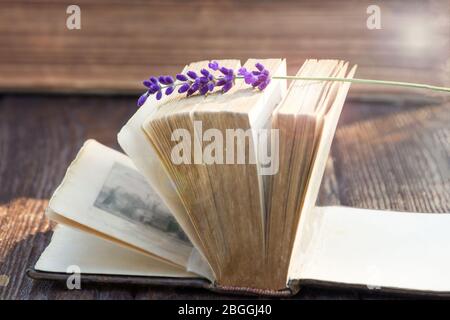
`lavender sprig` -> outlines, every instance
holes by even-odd
[[[261,91],[265,89],[270,82],[271,80],[270,74],[268,70],[260,63],[256,63],[255,66],[258,69],[254,71],[249,71],[245,68],[243,67],[239,69],[238,74],[238,75],[242,76],[246,84],[248,84],[255,88],[256,87]]]
[[[225,67],[221,67],[217,61],[212,61],[208,64],[208,68],[213,71],[218,71],[222,74],[219,76],[214,76],[211,72],[206,69],[202,69],[199,76],[195,71],[189,71],[185,74],[176,74],[176,81],[170,76],[151,77],[143,82],[144,86],[147,87],[147,91],[139,98],[137,103],[138,107],[143,105],[150,95],[155,95],[157,100],[161,99],[163,95],[171,95],[177,86],[179,92],[190,96],[197,92],[201,95],[206,95],[211,92],[217,87],[221,87],[221,91],[224,93],[230,90],[235,83],[235,79],[244,79],[245,83],[262,91],[266,88],[272,79],[302,80],[307,81],[334,81],[377,85],[394,86],[412,88],[425,89],[433,91],[450,93],[450,88],[418,83],[404,82],[381,80],[350,78],[328,77],[309,77],[287,76],[271,76],[269,71],[260,63],[255,64],[256,70],[250,71],[243,67],[239,69],[236,75],[233,69],[229,69]]]
[[[227,92],[234,86],[236,78],[245,78],[245,82],[260,90],[264,90],[270,81],[270,74],[261,63],[255,64],[256,70],[252,71],[248,71],[244,68],[239,69],[238,75],[236,75],[233,69],[220,66],[217,61],[211,61],[208,65],[209,70],[205,69],[201,69],[199,74],[191,70],[186,72],[186,74],[176,74],[176,81],[170,76],[151,77],[147,80],[143,80],[143,84],[148,90],[139,98],[137,103],[138,107],[142,106],[150,95],[155,95],[156,99],[160,100],[164,94],[169,95],[178,87],[178,93],[185,93],[188,97],[196,93],[203,95],[213,92],[215,88],[220,87],[223,93]],[[216,76],[210,71],[219,71],[221,76]]]

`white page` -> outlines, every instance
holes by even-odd
[[[92,274],[124,275],[143,276],[180,277],[199,277],[197,275],[187,272],[182,269],[153,258],[141,253],[127,249],[111,242],[78,230],[62,225],[58,225],[55,229],[51,242],[42,254],[36,264],[35,269],[40,271],[66,273],[69,266],[76,266],[80,268],[81,273]]]
[[[93,140],[88,140],[79,152],[76,158],[69,167],[62,182],[51,198],[47,212],[48,216],[66,224],[72,222],[82,227],[88,228],[102,236],[107,236],[153,255],[181,266],[187,267],[193,247],[170,213],[135,167],[128,157]],[[61,221],[57,215],[63,216],[67,221]]]
[[[394,288],[412,290],[443,292],[450,292],[450,214],[430,214],[371,210],[343,207],[317,207],[312,211],[312,215],[321,216],[321,224],[314,234],[311,246],[304,256],[304,262],[301,269],[290,275],[290,279],[309,279],[349,284],[367,285],[371,288]]]

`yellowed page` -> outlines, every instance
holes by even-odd
[[[89,140],[84,145],[68,169],[65,178],[52,197],[49,203],[48,213],[51,218],[57,215],[62,216],[65,220],[57,219],[61,222],[73,225],[109,239],[113,239],[177,265],[186,268],[191,254],[194,248],[168,209],[162,202],[135,167],[128,157],[93,140]]]
[[[130,250],[114,243],[75,229],[62,225],[58,225],[55,229],[51,241],[35,265],[35,269],[40,271],[64,273],[68,272],[68,268],[73,266],[78,267],[81,274],[97,274],[141,276],[180,277],[198,277],[197,275],[187,272],[183,269],[163,262],[147,255]]]
[[[315,157],[313,161],[312,167],[304,202],[301,212],[301,216],[292,253],[289,271],[288,275],[297,274],[301,269],[305,259],[302,257],[308,249],[313,235],[320,226],[320,216],[315,216],[312,211],[315,204],[321,183],[329,153],[341,111],[343,107],[348,91],[350,87],[350,83],[341,83],[335,99],[329,111],[324,118],[323,130],[318,143]],[[352,78],[356,71],[356,65],[350,71],[347,77]]]

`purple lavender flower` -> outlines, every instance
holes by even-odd
[[[223,75],[224,76],[218,78],[216,82],[216,86],[218,87],[222,87],[222,92],[224,93],[230,90],[231,88],[234,84],[236,77],[233,69],[231,69],[224,67],[220,67],[217,63],[217,67],[215,64],[214,67],[216,67]]]
[[[216,86],[223,86],[226,82],[227,81],[223,78],[221,78],[216,81]]]
[[[258,63],[255,64],[255,66],[261,73],[264,69],[265,71],[265,68],[262,64],[258,62]]]
[[[257,78],[253,73],[248,71],[245,67],[243,67],[238,70],[238,75],[244,77],[244,80],[246,84],[252,85],[257,79]]]
[[[216,76],[207,69],[200,69],[200,75],[191,70],[187,71],[186,75],[182,74],[177,74],[175,78],[169,76],[151,77],[147,80],[143,81],[144,86],[148,89],[138,100],[137,104],[139,107],[143,105],[150,95],[155,94],[156,99],[159,100],[162,98],[163,94],[168,95],[172,94],[178,85],[178,93],[186,93],[187,96],[190,96],[197,92],[202,96],[214,91],[215,87],[220,87],[223,93],[228,92],[233,86],[237,78],[243,78],[245,83],[260,90],[264,90],[270,82],[270,72],[260,63],[255,63],[256,70],[250,71],[243,67],[239,69],[236,75],[233,69],[220,66],[217,61],[212,61],[208,64],[208,68],[213,71],[219,71],[221,75]]]
[[[232,87],[233,86],[233,82],[226,82],[222,88],[223,93],[225,93],[229,91]]]
[[[216,78],[206,69],[201,69],[200,72],[203,75],[200,77],[195,79],[195,83],[191,86],[191,91],[188,90],[188,95],[190,95],[197,91],[197,89],[201,96],[202,95],[206,95],[208,93],[213,91],[215,86],[216,86]]]
[[[182,84],[178,90],[179,93],[183,93],[187,91],[188,91],[188,90],[190,87],[189,83],[186,83]]]
[[[181,74],[177,74],[176,77],[176,79],[182,82],[188,81],[188,77],[184,76],[186,75]]]
[[[165,94],[168,95],[172,94],[175,88],[174,86],[169,86],[171,87],[167,87],[166,91],[165,89]]]
[[[160,85],[156,85],[155,84],[151,85],[151,86],[148,91],[151,94],[153,94],[159,91],[160,89]]]
[[[146,92],[142,95],[141,95],[139,99],[138,98],[137,106],[140,107],[144,104],[147,99],[149,95],[149,92],[148,91]]]
[[[200,86],[200,78],[196,78],[195,80],[187,91],[187,95],[188,97],[195,93],[195,92],[199,90]]]
[[[210,73],[207,69],[201,69],[200,73],[204,76],[207,77],[211,74]]]
[[[226,76],[233,72],[233,70],[231,69],[229,69],[225,67],[220,67],[218,70],[225,76]]]
[[[194,71],[188,71],[187,74],[191,79],[195,80],[198,76]]]
[[[270,80],[271,80],[269,71],[260,63],[256,63],[255,66],[257,70],[251,72],[244,68],[239,69],[239,73],[238,74],[243,77],[245,82],[255,88],[256,87],[260,90],[264,90],[270,82]]]
[[[215,60],[211,61],[208,65],[208,67],[212,70],[217,71],[219,68],[219,63],[216,61]]]
[[[260,63],[256,63],[255,66],[258,70],[259,71],[252,71],[252,75],[254,76],[254,80],[251,84],[254,88],[256,87],[260,90],[264,90],[270,82],[271,80],[270,74],[268,70]]]
[[[160,76],[159,78],[158,76],[158,80],[161,84],[165,84],[163,85],[167,84],[165,81],[165,76]]]

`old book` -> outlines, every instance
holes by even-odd
[[[265,270],[265,243],[264,234],[265,218],[263,176],[259,174],[258,161],[238,161],[237,156],[239,152],[248,158],[250,153],[257,148],[258,130],[267,126],[273,110],[282,97],[284,82],[279,80],[262,92],[256,92],[248,87],[241,81],[225,94],[212,94],[206,97],[200,96],[189,99],[172,100],[166,103],[143,122],[143,129],[165,165],[181,199],[188,215],[204,244],[203,252],[213,271],[218,282],[225,286],[231,286],[237,283],[247,287],[263,287],[267,277],[254,278],[254,274]],[[205,158],[208,146],[215,142],[205,138],[203,133],[210,132],[214,130],[225,139],[226,146],[217,148],[215,158],[209,163]],[[241,142],[242,150],[234,150],[233,159],[223,151],[228,148],[230,133],[227,137],[227,129],[238,129],[247,133]],[[272,75],[286,75],[286,62],[279,59],[261,60]],[[185,144],[185,150],[200,150],[198,155],[192,152],[183,163],[172,162],[172,151],[181,143]],[[181,141],[174,141],[172,133],[180,129],[185,130],[188,138]],[[221,64],[237,70],[240,66],[238,61],[226,61]],[[249,68],[255,64],[256,60],[250,60],[243,66]],[[233,135],[232,138],[235,142],[238,137]]]
[[[433,243],[438,243],[445,235],[443,224],[448,218],[408,213],[399,214],[341,207],[316,207],[315,203],[334,133],[349,87],[349,83],[326,81],[292,81],[288,89],[285,80],[273,80],[263,92],[249,89],[239,82],[226,94],[212,93],[207,96],[184,97],[177,93],[158,101],[149,98],[118,134],[119,143],[128,156],[91,140],[87,141],[67,171],[65,178],[50,200],[47,215],[59,224],[49,245],[29,274],[36,278],[64,279],[73,265],[78,266],[85,280],[104,282],[199,286],[218,291],[272,295],[288,295],[297,292],[303,282],[320,282],[396,289],[442,292],[450,291],[450,282],[436,280],[432,271],[434,265],[445,268],[450,266],[450,262]],[[342,60],[306,60],[298,72],[298,76],[327,77],[353,77],[355,69]],[[273,76],[285,76],[286,62],[281,59],[261,60]],[[425,226],[423,233],[406,242],[401,240],[411,228]],[[220,64],[235,69],[241,67],[238,60],[223,60]],[[187,66],[184,70],[201,70],[208,62],[198,62]],[[256,62],[252,58],[243,65],[250,68]],[[260,155],[277,155],[268,160]],[[424,231],[434,228],[429,235]]]

